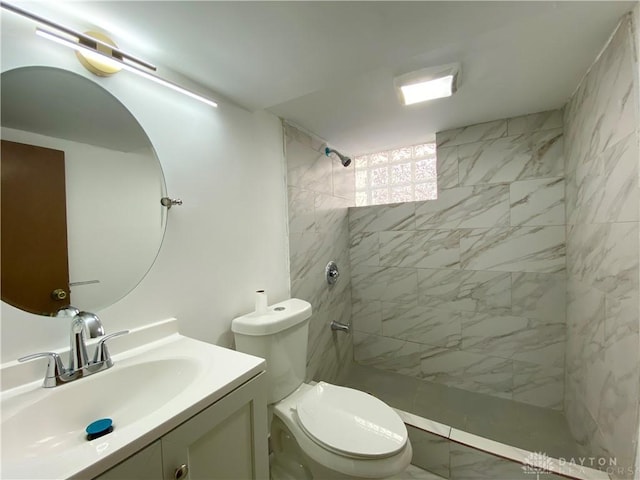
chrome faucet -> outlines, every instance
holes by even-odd
[[[85,330],[91,339],[104,335],[104,329],[100,320],[95,314],[83,311],[78,313],[73,319],[71,324],[70,343],[70,351],[68,369],[72,371],[77,371],[89,366],[89,361],[86,347]]]
[[[41,357],[49,358],[44,380],[43,387],[48,388],[64,384],[109,368],[114,365],[105,342],[114,337],[129,333],[128,329],[104,336],[104,330],[100,320],[95,314],[88,312],[78,312],[73,318],[71,325],[69,361],[69,366],[65,368],[59,354],[52,352],[46,352],[38,353],[19,358],[18,362],[22,362]],[[86,345],[86,335],[92,338],[105,336],[97,343],[93,359],[89,361]]]

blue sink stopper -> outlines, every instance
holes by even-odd
[[[108,418],[105,418],[94,421],[86,427],[87,439],[90,441],[105,435],[113,431],[113,423],[112,419]]]

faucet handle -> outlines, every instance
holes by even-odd
[[[97,343],[92,363],[94,364],[98,363],[105,362],[109,369],[113,364],[106,342],[107,341],[114,337],[123,335],[129,333],[129,330],[123,330],[105,336]]]
[[[43,386],[47,388],[56,386],[56,381],[55,379],[65,373],[65,369],[59,354],[52,352],[42,352],[25,356],[18,359],[18,362],[23,362],[42,357],[48,357],[48,361]]]

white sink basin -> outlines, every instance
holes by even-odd
[[[59,387],[43,389],[41,380],[2,392],[0,429],[2,438],[1,478],[68,478],[74,476],[92,478],[131,455],[265,369],[263,360],[175,334],[162,340],[113,356],[114,367]],[[106,417],[113,419],[114,432],[92,441],[86,441],[85,427],[91,422]]]
[[[114,430],[120,426],[129,425],[160,408],[189,385],[198,374],[198,363],[191,359],[180,358],[157,360],[124,365],[107,370],[62,386],[50,389],[43,395],[37,390],[17,395],[7,402],[17,406],[15,415],[2,420],[3,454],[15,459],[25,459],[58,454],[85,442],[85,429],[88,424],[100,418],[111,418],[114,422]]]

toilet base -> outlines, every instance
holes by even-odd
[[[309,468],[303,464],[304,460],[303,454],[294,438],[290,434],[279,419],[275,418],[272,423],[271,436],[271,446],[273,451],[270,455],[270,480],[311,480],[314,478]]]

